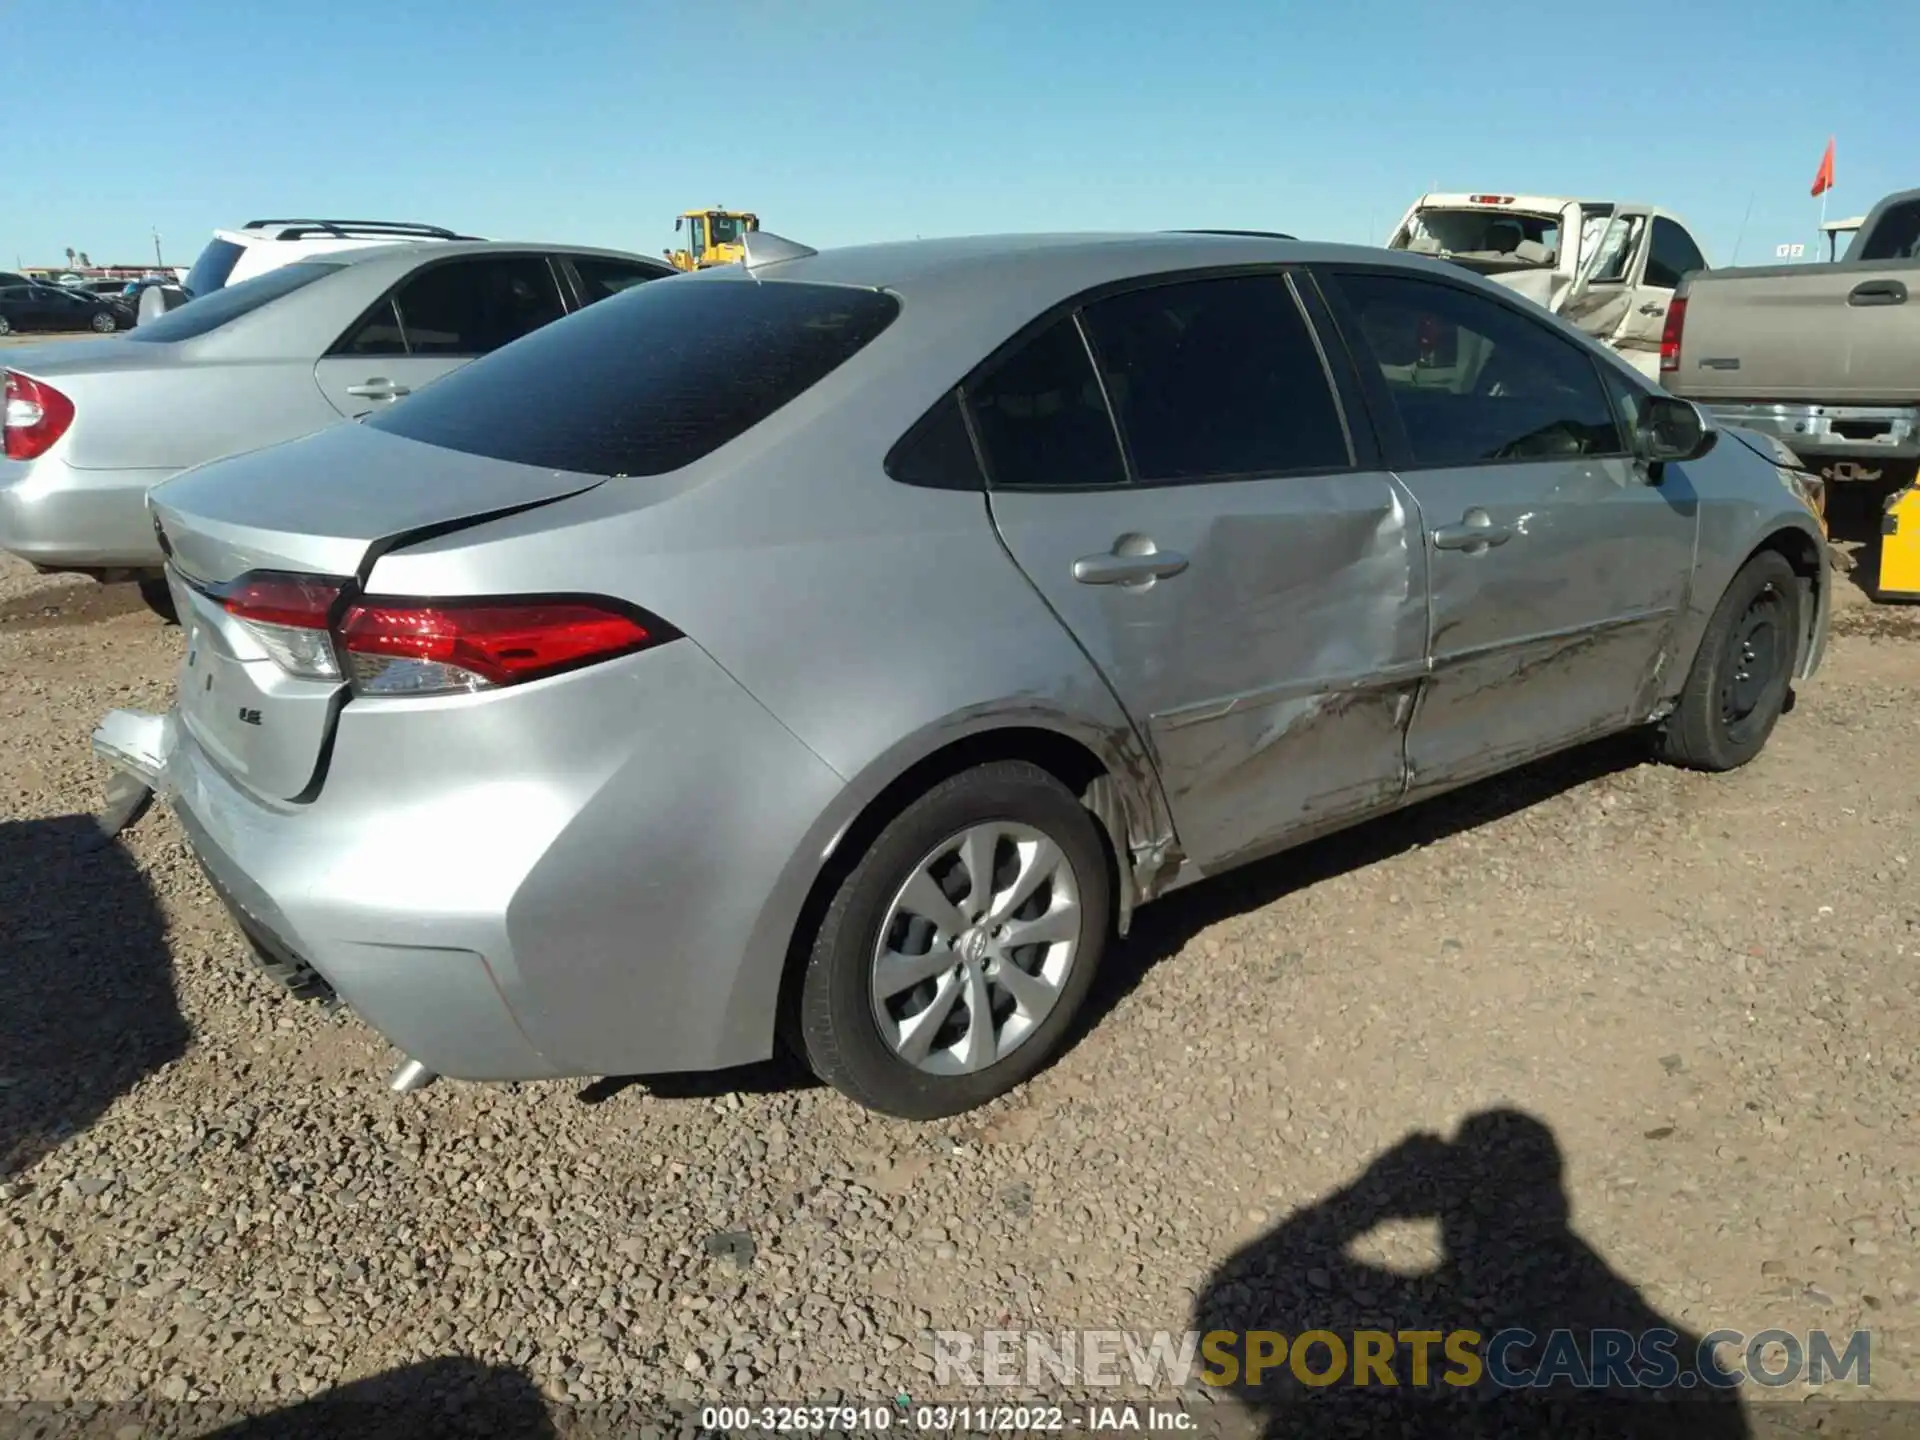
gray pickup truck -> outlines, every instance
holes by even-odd
[[[1864,218],[1842,260],[1835,263],[1729,268],[1692,274],[1681,284],[1666,319],[1659,377],[1668,390],[1706,407],[1720,419],[1776,436],[1828,482],[1895,480],[1908,475],[1920,454],[1920,292],[1920,189],[1887,196]]]

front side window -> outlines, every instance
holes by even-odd
[[[1354,336],[1365,362],[1375,364],[1411,449],[1413,463],[1425,467],[1463,466],[1504,460],[1540,460],[1628,453],[1593,358],[1577,343],[1496,301],[1423,278],[1351,271],[1337,277],[1359,333]]]
[[[1650,251],[1644,274],[1644,284],[1653,287],[1676,289],[1686,273],[1707,268],[1704,258],[1686,232],[1676,223],[1664,217],[1654,217]]]
[[[737,217],[723,216],[715,216],[711,219],[713,242],[716,246],[737,244],[742,232],[742,223]]]
[[[1087,306],[1083,319],[1139,482],[1154,483],[1346,468],[1351,460],[1344,427],[1316,345],[1285,277],[1271,274],[1195,280],[1122,293]]]
[[[1128,481],[1115,430],[1086,347],[1073,317],[1064,315],[978,381],[964,387],[994,488],[1060,489],[1124,485]]]
[[[555,320],[565,313],[555,278],[545,259],[537,255],[462,259],[431,265],[401,285],[396,299],[410,354],[433,356],[474,356],[487,354]]]

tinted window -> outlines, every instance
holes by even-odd
[[[544,257],[528,256],[454,260],[430,266],[402,284],[396,298],[409,352],[416,355],[482,356],[561,317],[564,310],[554,277]]]
[[[1399,276],[1347,274],[1338,281],[1356,316],[1360,340],[1378,367],[1412,450],[1415,464],[1453,467],[1503,459],[1539,459],[1627,453],[1592,358],[1576,343],[1494,301],[1443,284]]]
[[[128,333],[126,339],[143,342],[173,342],[201,336],[337,271],[342,266],[318,262],[306,262],[282,267],[192,300]]]
[[[650,280],[670,275],[673,271],[626,262],[594,257],[576,256],[570,260],[579,281],[582,303],[590,304]]]
[[[879,291],[800,283],[721,280],[638,287],[588,308],[437,381],[365,424],[431,445],[532,465],[602,475],[654,475],[684,467],[737,437],[812,387],[878,336],[899,312],[898,300]]]
[[[387,297],[375,306],[355,327],[332,348],[330,354],[348,356],[398,356],[407,354],[407,350],[397,308],[392,297]]]
[[[216,238],[208,243],[189,272],[183,287],[191,297],[202,297],[222,289],[244,251],[244,247],[227,240]]]
[[[1070,315],[1053,324],[977,383],[965,388],[993,486],[1007,488],[1042,488],[1124,485],[1127,477],[1113,425],[1079,329]]]
[[[903,483],[931,488],[971,490],[983,489],[983,478],[956,392],[951,392],[905,435],[887,457],[885,468],[890,476]]]
[[[1663,217],[1653,219],[1650,253],[1644,271],[1644,283],[1654,287],[1677,288],[1685,273],[1707,268],[1704,258],[1683,229],[1674,222]]]
[[[1128,445],[1137,479],[1146,482],[1345,468],[1350,459],[1343,426],[1320,357],[1290,288],[1281,276],[1236,277],[1157,286],[1112,297],[1089,306],[1083,316],[1115,414]]]
[[[1859,256],[1847,255],[1849,260],[1866,261],[1920,258],[1920,199],[1889,207],[1866,235]]]

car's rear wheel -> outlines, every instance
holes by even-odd
[[[1727,771],[1747,763],[1762,750],[1784,708],[1798,654],[1801,629],[1799,580],[1788,560],[1774,551],[1763,551],[1750,558],[1728,586],[1709,621],[1677,707],[1655,732],[1656,753],[1670,763],[1707,771]]]
[[[1040,1069],[1055,1052],[1087,993],[1109,937],[1112,886],[1109,855],[1094,818],[1050,773],[1028,762],[1002,761],[971,768],[934,786],[889,822],[839,885],[816,933],[800,986],[797,1029],[802,1054],[816,1075],[870,1109],[910,1119],[934,1119],[972,1109],[1012,1089]]]
[[[116,318],[108,311],[99,311],[93,315],[90,322],[93,330],[100,333],[113,333],[117,328]]]
[[[0,315],[0,336],[4,336],[12,333],[12,327],[10,322],[4,315]]]
[[[178,617],[172,594],[163,577],[146,577],[137,581],[140,597],[152,612],[169,623],[178,623]]]

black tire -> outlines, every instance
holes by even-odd
[[[137,580],[138,590],[142,600],[152,612],[168,623],[178,624],[178,616],[172,595],[163,577],[148,577]]]
[[[975,1109],[1027,1080],[1052,1058],[1085,999],[1107,944],[1112,918],[1112,862],[1097,822],[1069,790],[1045,770],[1024,761],[1002,761],[971,768],[934,786],[887,824],[838,887],[816,931],[799,988],[796,1036],[802,1057],[817,1077],[868,1109],[906,1119],[932,1120]],[[932,1075],[896,1055],[881,1034],[871,999],[871,959],[894,897],[931,850],[969,827],[998,821],[1029,827],[1054,841],[1068,862],[1080,895],[1081,921],[1078,951],[1051,1010],[1026,1039],[1002,1059],[970,1074]]]
[[[1750,762],[1762,750],[1784,708],[1791,684],[1802,632],[1799,579],[1789,562],[1775,551],[1761,551],[1737,572],[1712,614],[1676,709],[1655,732],[1655,754],[1668,763],[1704,771],[1725,772]]]

